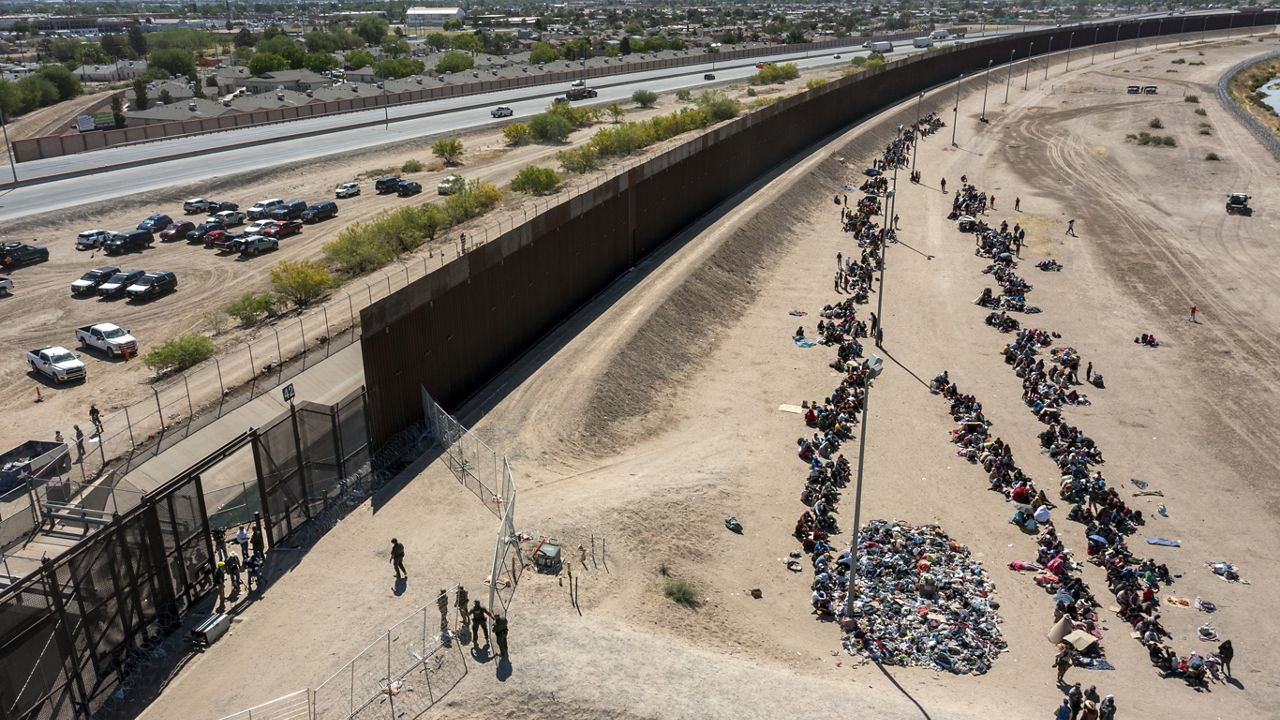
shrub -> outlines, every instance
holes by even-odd
[[[426,68],[420,60],[409,58],[394,58],[376,62],[373,67],[376,76],[385,79],[397,79],[422,74]]]
[[[598,108],[573,106],[569,103],[553,103],[547,108],[546,113],[562,117],[568,121],[572,128],[576,129],[590,126],[598,121],[602,111]]]
[[[167,48],[152,51],[148,59],[150,67],[157,67],[164,70],[174,77],[183,77],[196,71],[195,60],[191,51],[177,48]]]
[[[737,116],[741,111],[741,103],[719,91],[704,91],[697,97],[697,106],[709,119],[713,123],[730,119]]]
[[[1162,145],[1169,147],[1175,147],[1177,144],[1176,139],[1172,136],[1163,136],[1160,140]]]
[[[696,588],[688,581],[680,578],[671,578],[664,583],[663,591],[665,596],[678,604],[688,607],[693,607],[698,604],[698,600]]]
[[[546,143],[560,143],[566,141],[573,128],[569,120],[560,114],[552,113],[541,113],[531,118],[528,127],[532,136],[536,141]]]
[[[748,88],[746,92],[746,94],[750,97],[755,97],[758,95],[757,91],[753,88]]]
[[[1157,117],[1152,119],[1149,123],[1149,127],[1153,129],[1162,129],[1164,126],[1161,120]]]
[[[512,190],[538,195],[542,195],[554,192],[561,182],[559,175],[554,169],[530,165],[525,167],[519,171],[511,183]]]
[[[249,328],[254,326],[263,320],[274,316],[276,312],[274,296],[269,293],[257,294],[247,293],[226,306],[226,314],[236,319],[241,327]]]
[[[1221,157],[1214,152],[1210,152],[1203,158],[1207,161],[1220,161]]]
[[[1203,108],[1196,108],[1194,111],[1196,115],[1203,116],[1207,116],[1207,111]]]
[[[811,90],[826,85],[829,81],[825,79],[821,78],[813,78],[806,82],[805,89]]]
[[[289,63],[282,57],[273,53],[266,53],[260,52],[255,54],[248,60],[248,68],[251,74],[255,76],[261,76],[269,73],[275,71],[283,70],[289,67]]]
[[[1199,99],[1197,95],[1188,95],[1184,97],[1184,102],[1197,104],[1199,103]]]
[[[648,108],[652,107],[657,104],[658,95],[655,91],[641,89],[633,92],[631,98],[635,103],[641,107]]]
[[[143,358],[143,363],[155,371],[182,371],[195,365],[211,356],[217,351],[217,347],[209,337],[197,334],[188,334],[168,341],[149,351]]]
[[[531,135],[530,129],[528,125],[521,123],[512,123],[503,128],[503,135],[509,145],[514,146],[520,146],[526,144],[530,141]]]
[[[431,147],[433,154],[449,165],[457,165],[460,161],[463,155],[463,145],[461,140],[454,138],[442,139],[433,143]]]
[[[1181,58],[1171,60],[1171,64],[1186,64],[1186,60]]]
[[[452,51],[441,56],[435,68],[436,73],[443,74],[462,72],[474,68],[474,60],[472,56],[466,52]]]
[[[580,174],[599,169],[600,165],[600,160],[598,152],[594,146],[588,144],[580,147],[562,151],[556,154],[556,159],[565,171]]]
[[[401,168],[401,172],[406,173],[411,173],[423,171],[423,163],[415,159],[410,159],[403,164]]]
[[[1206,136],[1211,136],[1212,134],[1210,127],[1202,127],[1198,130],[1198,134]]]
[[[626,112],[624,108],[618,103],[614,102],[609,104],[606,108],[606,112],[608,112],[615,124],[620,123]]]
[[[798,67],[793,63],[788,63],[782,65],[770,64],[758,70],[756,74],[750,77],[748,82],[752,85],[781,84],[799,77]]]
[[[332,285],[332,278],[324,262],[320,261],[281,261],[269,271],[270,280],[274,291],[297,307],[304,307],[323,296]]]
[[[675,95],[678,100],[686,102],[690,100],[692,95],[691,91],[687,88],[681,88],[676,91]]]

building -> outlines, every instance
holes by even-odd
[[[147,60],[119,60],[115,64],[97,65],[82,65],[72,70],[73,74],[84,82],[92,81],[97,82],[116,82],[132,80],[145,74],[147,70]]]
[[[315,72],[306,69],[273,71],[260,77],[248,77],[243,80],[243,85],[249,93],[259,93],[274,92],[281,89],[298,91],[303,92],[331,84],[331,80]]]
[[[406,12],[406,26],[411,27],[441,27],[448,20],[464,20],[465,12],[459,7],[411,7]]]

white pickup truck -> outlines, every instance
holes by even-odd
[[[125,330],[112,323],[100,323],[92,325],[83,326],[76,329],[75,334],[82,347],[90,347],[95,348],[111,356],[121,356],[136,357],[138,348],[136,339]]]
[[[86,379],[86,368],[76,355],[61,346],[49,346],[27,352],[27,359],[32,370],[47,376],[52,380],[59,383]]]

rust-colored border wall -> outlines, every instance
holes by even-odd
[[[865,117],[928,88],[994,64],[1025,58],[1031,41],[1043,52],[1051,35],[1061,44],[1068,32],[1076,32],[1076,47],[1093,43],[1093,32],[1081,40],[1079,30],[1054,30],[966,45],[952,52],[915,56],[857,76],[844,78],[720,126],[547,211],[361,311],[362,349],[374,444],[378,444],[421,417],[420,384],[447,410],[460,404],[559,323],[635,264],[701,215],[805,148]],[[1136,37],[1137,23],[1102,26],[1098,42]]]

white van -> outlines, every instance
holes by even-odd
[[[879,41],[875,42],[870,42],[867,47],[873,52],[888,53],[893,51],[893,43],[888,41]]]
[[[949,39],[950,35],[948,31],[944,30],[934,30],[929,37],[933,40],[937,41],[941,41]]]
[[[912,40],[913,47],[918,48],[927,48],[933,45],[933,37],[919,37]]]

